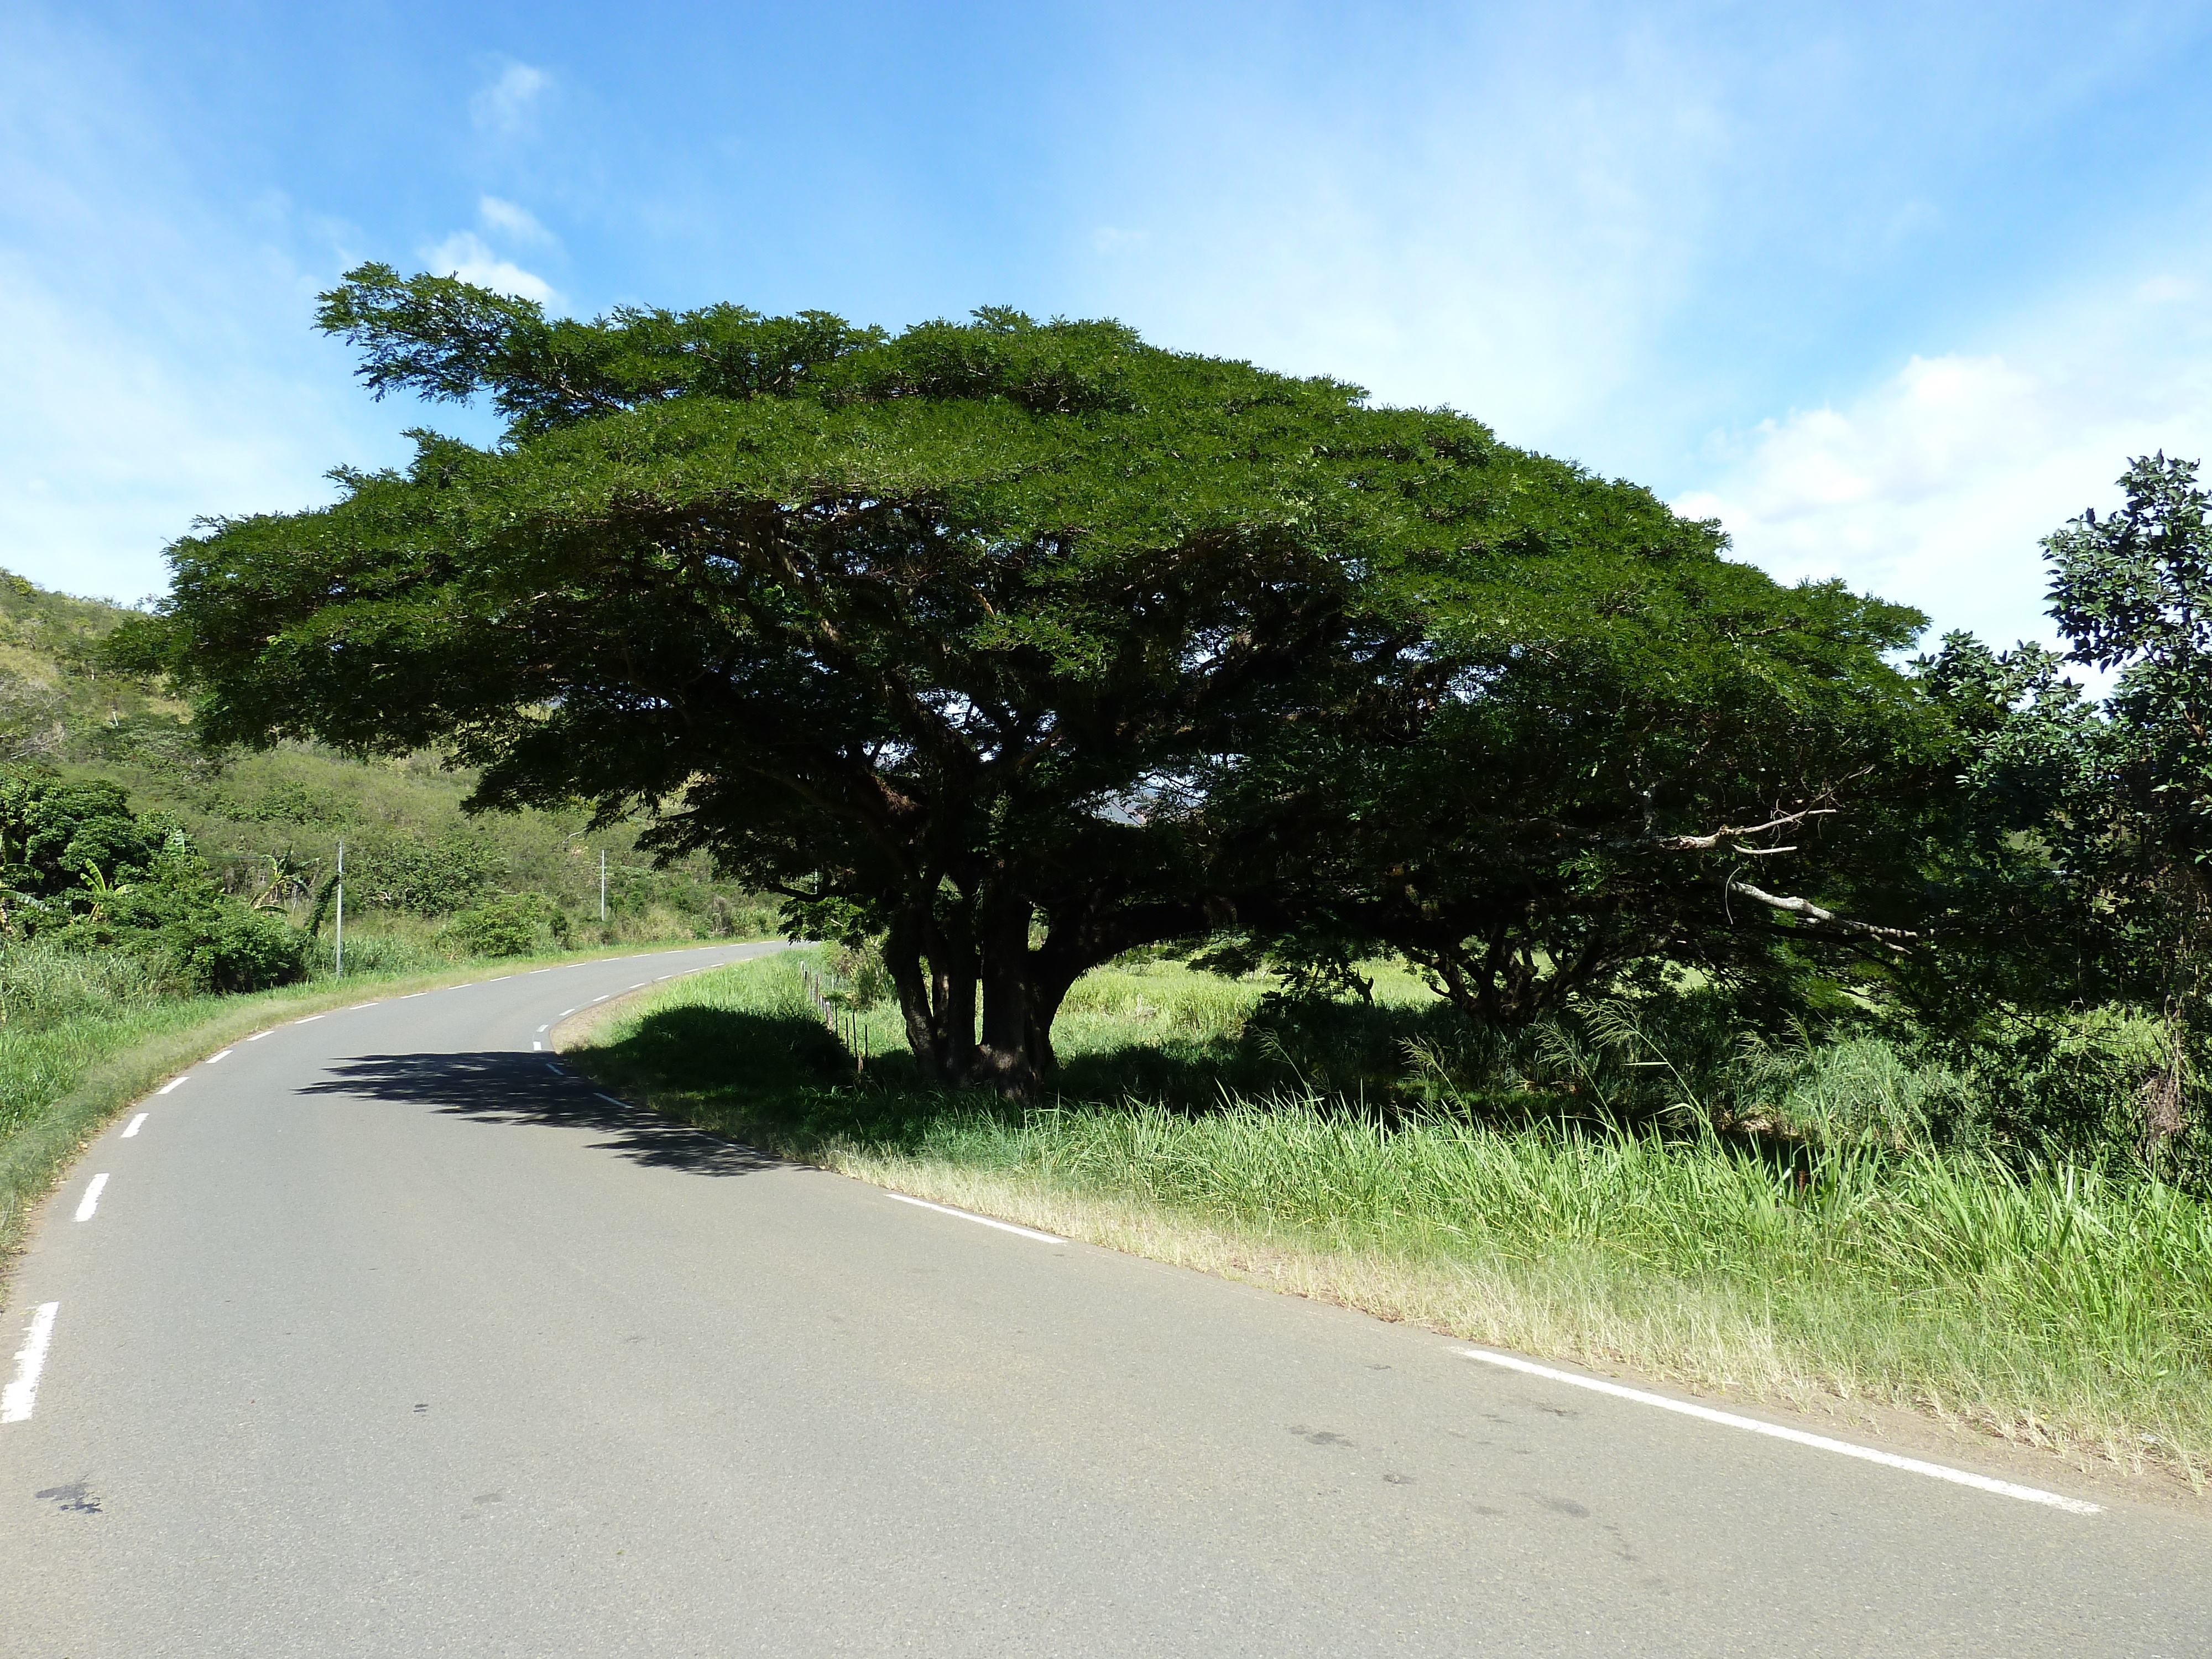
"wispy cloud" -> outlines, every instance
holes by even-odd
[[[470,100],[470,114],[477,129],[503,134],[516,134],[527,130],[538,104],[551,85],[551,77],[543,70],[520,62],[508,64],[495,78],[477,91]]]
[[[522,243],[550,246],[557,245],[557,240],[528,210],[514,203],[486,194],[479,198],[478,211],[479,222],[486,230]]]
[[[404,455],[383,419],[349,386],[342,351],[312,333],[314,291],[341,256],[273,193],[230,217],[210,210],[208,188],[149,121],[154,102],[118,63],[82,38],[21,32],[0,55],[0,565],[66,590],[132,599],[163,584],[161,550],[200,516],[293,509],[331,498],[325,471],[339,461],[374,467]]]
[[[2000,642],[2051,637],[2039,540],[2086,507],[2115,504],[2114,482],[2130,456],[2157,451],[2212,459],[2212,312],[2194,280],[2117,277],[2018,319],[2002,330],[2002,354],[1916,356],[1863,395],[1843,404],[1790,412],[1712,446],[1709,482],[1674,501],[1689,516],[1718,518],[1732,534],[1737,555],[1787,578],[1833,576],[1929,612],[1939,627],[1967,625]]]
[[[458,276],[462,281],[544,304],[556,303],[558,293],[543,278],[498,254],[473,231],[457,231],[434,246],[424,249],[420,256],[432,273]]]

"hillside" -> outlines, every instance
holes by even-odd
[[[343,837],[347,849],[349,915],[369,925],[421,926],[495,892],[541,892],[586,935],[599,924],[599,854],[605,852],[610,933],[658,936],[758,932],[770,924],[774,907],[714,878],[703,859],[662,871],[635,851],[634,830],[587,831],[585,813],[531,812],[470,817],[459,809],[473,780],[425,753],[391,761],[359,762],[314,746],[289,744],[268,753],[208,752],[196,740],[187,708],[155,686],[105,671],[93,648],[131,612],[112,604],[61,594],[0,571],[0,765],[43,764],[72,778],[108,778],[127,788],[133,810],[180,827],[231,893],[302,921]]]

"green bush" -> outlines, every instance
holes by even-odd
[[[183,915],[162,931],[173,976],[190,989],[222,993],[255,992],[296,981],[304,974],[310,941],[308,936],[278,916],[229,902]]]
[[[452,934],[471,955],[498,957],[528,955],[538,947],[540,927],[550,926],[562,914],[544,895],[528,892],[502,896],[455,915],[449,927]]]

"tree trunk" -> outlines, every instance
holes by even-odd
[[[951,937],[929,904],[910,905],[896,918],[886,936],[883,954],[898,997],[909,1048],[925,1079],[942,1085],[960,1086],[969,1081],[975,1059],[976,960],[973,948]]]
[[[944,1087],[987,1087],[1010,1101],[1033,1099],[1054,1061],[1050,1028],[1074,980],[1101,957],[1049,939],[1037,950],[1029,944],[1030,905],[1020,896],[1000,896],[984,900],[972,933],[938,909],[913,906],[896,919],[884,940],[884,957],[899,1000],[908,1046],[924,1078]],[[977,1016],[979,991],[981,1015],[979,1041]]]

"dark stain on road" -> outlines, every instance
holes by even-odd
[[[1588,1518],[1591,1513],[1588,1508],[1571,1500],[1542,1496],[1539,1493],[1539,1501],[1552,1510],[1576,1518]]]
[[[1326,1446],[1332,1445],[1356,1449],[1354,1443],[1346,1437],[1328,1431],[1311,1431],[1304,1425],[1289,1425],[1290,1431],[1307,1440],[1310,1443]]]
[[[54,1502],[61,1512],[95,1515],[102,1512],[100,1500],[90,1492],[87,1480],[80,1480],[72,1483],[37,1491],[36,1499]]]

